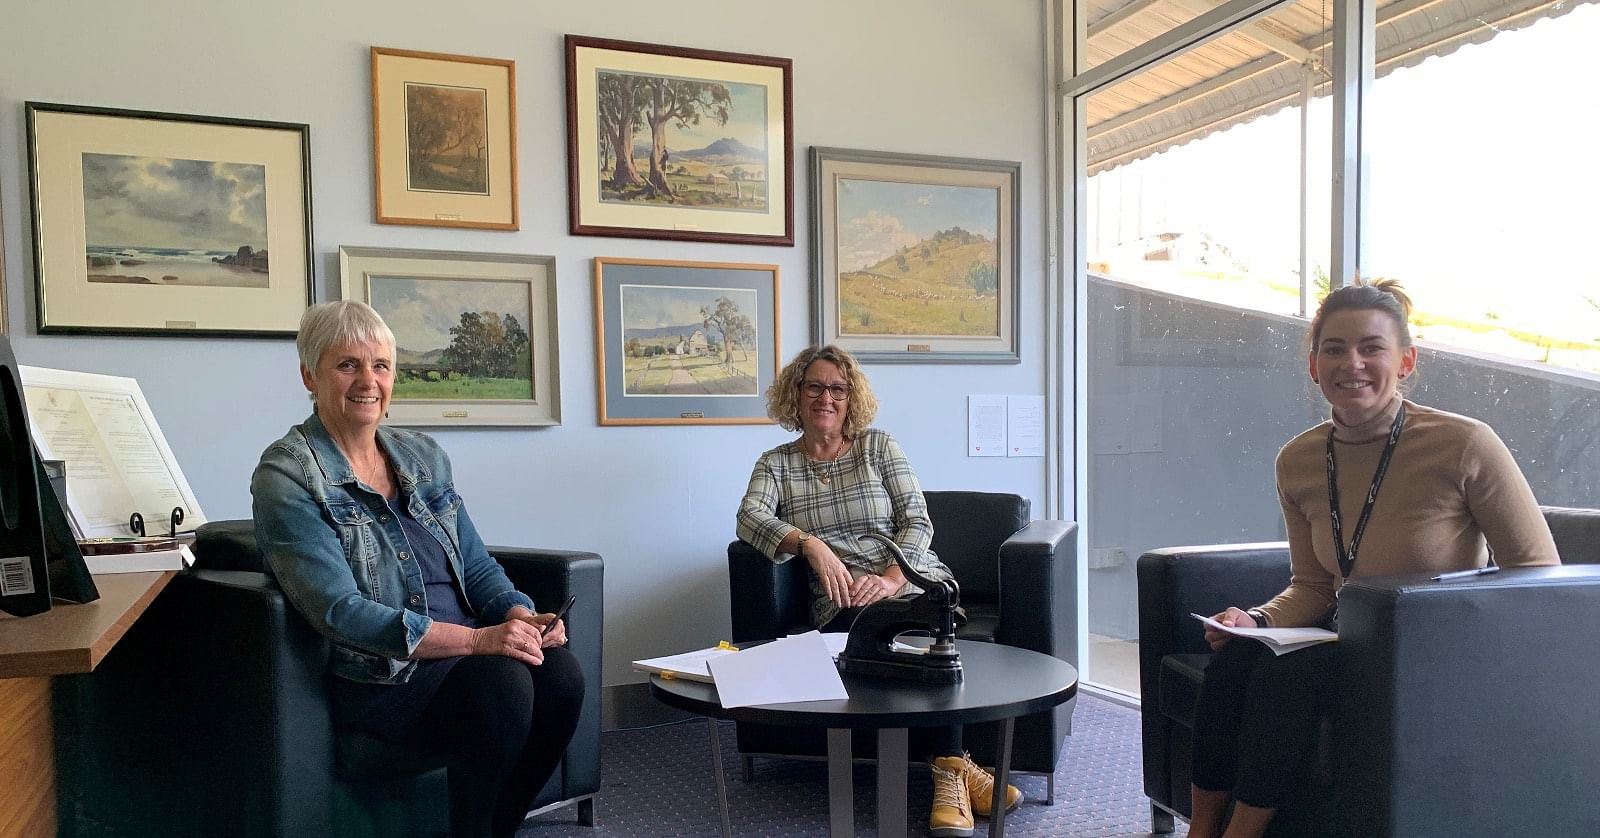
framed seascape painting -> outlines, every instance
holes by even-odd
[[[570,230],[575,234],[793,246],[792,64],[789,59],[673,47],[568,35],[566,41],[569,198]]]
[[[519,229],[514,61],[371,47],[371,59],[376,222],[382,223],[506,230]]]
[[[555,263],[551,256],[358,247],[339,248],[342,297],[367,302],[381,314],[396,336],[395,382],[388,419],[396,424],[417,427],[460,426],[544,426],[560,424],[560,402]]]
[[[768,424],[763,393],[779,372],[778,269],[777,265],[595,258],[594,267],[599,414],[601,425],[690,424]]]
[[[37,316],[39,332],[190,336],[294,337],[300,316],[312,299],[312,267],[309,130],[306,125],[29,102],[26,113],[33,210]]]
[[[1018,337],[1019,163],[812,147],[810,154],[815,339],[820,343],[835,343],[871,362],[1019,363]]]

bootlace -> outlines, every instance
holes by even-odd
[[[944,805],[956,808],[964,814],[969,812],[970,803],[966,788],[960,773],[933,766],[934,781],[933,796],[934,806]]]

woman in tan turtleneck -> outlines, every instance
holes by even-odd
[[[1227,626],[1310,626],[1331,624],[1338,589],[1348,577],[1461,570],[1485,566],[1491,559],[1500,566],[1559,564],[1552,537],[1529,486],[1504,443],[1483,422],[1411,403],[1400,396],[1401,383],[1415,371],[1417,355],[1407,324],[1411,302],[1394,280],[1342,287],[1324,299],[1311,326],[1309,374],[1331,406],[1331,419],[1295,437],[1278,454],[1276,478],[1290,545],[1291,581],[1284,591],[1260,607],[1227,609],[1214,617]],[[1215,651],[1196,708],[1190,838],[1251,838],[1262,835],[1313,752],[1317,728],[1332,696],[1336,643],[1276,657],[1258,643],[1229,643],[1227,634],[1208,629],[1205,637]],[[1224,834],[1221,827],[1230,801],[1235,807]]]

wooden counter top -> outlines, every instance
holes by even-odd
[[[55,604],[48,612],[23,618],[0,615],[0,679],[91,672],[170,581],[176,571],[96,575],[94,580],[100,594],[99,600],[84,604]]]

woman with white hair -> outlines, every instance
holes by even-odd
[[[395,337],[374,309],[356,300],[312,305],[303,316],[297,340],[302,380],[314,402],[313,414],[265,450],[252,478],[253,511],[260,551],[290,601],[312,626],[331,640],[335,723],[437,756],[448,763],[452,834],[459,836],[512,835],[558,763],[575,729],[584,689],[580,666],[567,649],[564,625],[553,613],[538,614],[531,599],[513,587],[500,565],[489,555],[453,485],[450,461],[433,439],[419,432],[382,426],[395,380]]]

